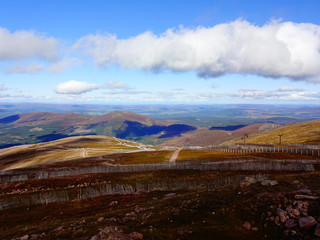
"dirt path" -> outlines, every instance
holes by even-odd
[[[175,163],[180,151],[181,151],[181,148],[179,148],[175,150],[171,157],[169,161],[171,163]]]
[[[82,158],[83,157],[87,157],[88,155],[87,151],[84,147],[81,153]]]

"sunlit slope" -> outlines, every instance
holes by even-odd
[[[305,122],[291,124],[272,130],[250,135],[246,140],[247,143],[279,143],[279,135],[282,134],[281,140],[283,144],[310,144],[315,145],[320,144],[320,119],[316,120]],[[239,143],[243,142],[240,137],[231,141],[226,142],[223,144],[232,144]]]
[[[117,153],[122,153],[143,150],[151,150],[150,146],[146,146],[141,144],[112,137],[98,136],[82,136],[80,137],[70,137],[50,142],[28,145],[18,146],[0,150],[0,170],[6,170],[33,166],[39,164],[48,164],[60,161],[65,161],[78,159],[82,159],[88,157]]]

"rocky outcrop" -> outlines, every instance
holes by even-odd
[[[292,199],[283,196],[282,203],[269,207],[276,210],[273,215],[270,211],[268,214],[267,221],[273,222],[279,226],[283,226],[286,230],[283,232],[287,235],[290,234],[299,236],[299,239],[311,239],[303,235],[308,232],[313,234],[318,237],[320,236],[320,225],[313,215],[312,217],[309,213],[309,206],[317,202],[319,198],[313,194],[311,190],[310,190],[299,181],[296,180],[291,183],[300,189],[295,192],[302,193],[308,193],[308,195],[295,194]]]

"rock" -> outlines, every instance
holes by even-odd
[[[278,215],[277,215],[274,220],[275,224],[279,224],[280,219]]]
[[[243,226],[246,230],[250,231],[252,227],[250,223],[249,222],[245,222],[243,225]]]
[[[299,226],[302,228],[309,228],[314,226],[317,225],[317,221],[311,216],[306,216],[308,217],[303,217],[299,219]]]
[[[293,219],[288,219],[290,220],[286,221],[285,226],[288,228],[293,228],[297,226],[298,224],[297,220]]]
[[[138,232],[133,232],[129,234],[129,238],[133,240],[136,240],[143,239],[143,234],[142,234]]]
[[[295,180],[291,182],[291,184],[296,185],[300,184],[300,181],[299,180]]]
[[[254,184],[258,181],[257,180],[251,177],[245,177],[245,180],[243,181],[248,182],[252,184]]]
[[[320,224],[317,224],[315,228],[315,230],[314,235],[318,237],[320,237]]]
[[[272,181],[270,181],[269,185],[273,186],[278,184],[278,182],[274,180]]]
[[[278,182],[274,180],[270,180],[266,179],[267,180],[264,180],[260,183],[264,186],[270,186],[268,185],[273,186],[278,184]]]
[[[166,198],[170,198],[171,197],[176,196],[176,193],[169,193],[165,195]]]
[[[136,215],[136,213],[134,212],[129,212],[124,215],[127,217],[135,217]]]
[[[258,231],[258,228],[256,227],[252,227],[252,229],[250,230],[254,231]]]
[[[299,216],[300,215],[300,211],[296,209],[293,209],[292,212],[295,216]]]
[[[56,228],[51,231],[50,233],[58,232],[62,230],[63,228],[63,226],[60,226]]]
[[[36,239],[42,237],[41,234],[31,234],[29,238],[30,239]]]
[[[97,219],[98,224],[99,223],[103,222],[104,218],[105,217],[101,217]]]
[[[295,209],[300,210],[303,206],[303,202],[301,201],[295,201],[294,204]]]
[[[304,189],[299,189],[298,192],[300,193],[307,194],[311,194],[311,190],[306,188],[302,188]]]
[[[266,186],[270,185],[271,180],[268,180],[266,179],[262,181],[261,184],[261,185]]]
[[[19,239],[21,240],[27,240],[29,237],[29,235],[24,235],[24,236]]]
[[[304,195],[297,194],[293,197],[295,197],[295,199],[302,200],[302,199],[315,200],[319,199],[320,198],[316,196]]]
[[[242,182],[241,184],[240,182],[240,187],[243,188],[250,186],[252,184],[249,182]]]
[[[289,205],[288,207],[287,205],[286,212],[291,213],[293,210],[291,205]]]
[[[277,208],[277,214],[279,217],[281,222],[283,223],[287,221],[286,215],[287,217],[287,212],[279,208]]]

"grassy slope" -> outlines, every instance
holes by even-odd
[[[282,139],[282,144],[320,144],[320,119],[306,122],[291,124],[272,130],[256,134],[250,135],[246,142],[249,143],[279,143],[279,134],[283,134]],[[226,145],[242,142],[241,138],[238,138],[231,141],[225,142]]]
[[[26,167],[30,167],[39,164],[48,164],[61,161],[67,161],[102,155],[117,153],[121,153],[141,150],[147,147],[140,144],[115,138],[102,136],[83,136],[81,137],[74,137],[66,138],[50,142],[31,145],[18,146],[0,150],[0,169],[5,170]]]

